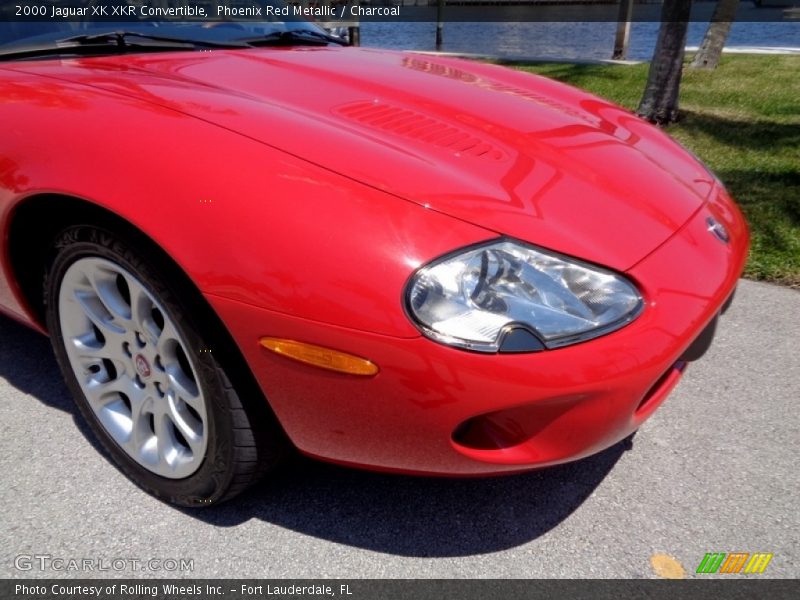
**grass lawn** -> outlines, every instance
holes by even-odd
[[[743,209],[751,228],[752,247],[745,275],[749,278],[772,281],[800,288],[800,56],[724,55],[719,68],[708,72],[685,68],[681,91],[681,120],[665,130],[698,155],[722,180]],[[648,65],[525,64],[516,67],[550,77],[582,88],[633,110],[637,107],[646,81]]]

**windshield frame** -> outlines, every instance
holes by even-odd
[[[301,15],[294,15],[290,5],[282,0],[259,0],[258,6],[272,6],[276,11],[265,16],[264,11],[259,18],[179,19],[152,19],[148,18],[120,20],[75,17],[61,20],[43,19],[23,21],[9,21],[0,13],[0,51],[9,54],[1,60],[14,60],[13,52],[17,52],[42,50],[42,56],[30,56],[26,58],[46,58],[60,54],[56,48],[60,42],[72,38],[120,32],[172,38],[176,44],[184,39],[190,44],[195,43],[198,49],[207,50],[211,46],[243,46],[242,42],[256,40],[272,35],[299,30],[312,32],[318,36],[319,43],[323,43],[323,36],[333,37],[325,29]],[[130,44],[105,44],[111,54],[160,51],[152,43],[148,49],[146,42],[138,40]],[[81,3],[87,8],[106,4],[111,0],[85,0]],[[83,56],[104,54],[99,42],[95,52],[81,51],[77,53]],[[155,0],[147,4],[173,4],[175,0]],[[65,43],[64,54],[69,54],[71,48]],[[293,40],[298,45],[304,44],[303,40]],[[285,40],[280,45],[290,45]],[[166,46],[163,51],[170,51]]]

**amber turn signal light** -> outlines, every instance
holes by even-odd
[[[260,344],[268,350],[285,357],[325,369],[357,376],[375,376],[379,371],[378,366],[367,359],[319,346],[292,340],[268,337],[260,338]]]

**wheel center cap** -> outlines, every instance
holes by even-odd
[[[141,378],[148,378],[151,374],[151,369],[149,364],[146,358],[141,354],[137,354],[134,359],[135,367],[138,374]]]

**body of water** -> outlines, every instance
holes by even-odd
[[[528,57],[582,59],[611,59],[617,23],[611,22],[448,22],[444,24],[442,51],[481,54],[502,57]],[[366,22],[361,25],[361,45],[397,49],[435,50],[435,23],[427,22],[406,23]],[[726,47],[800,47],[800,22],[756,22],[740,21],[733,24]],[[628,58],[632,60],[649,60],[653,52],[659,26],[658,22],[633,22],[631,28]],[[687,46],[698,46],[703,38],[708,23],[698,21],[689,24]]]

